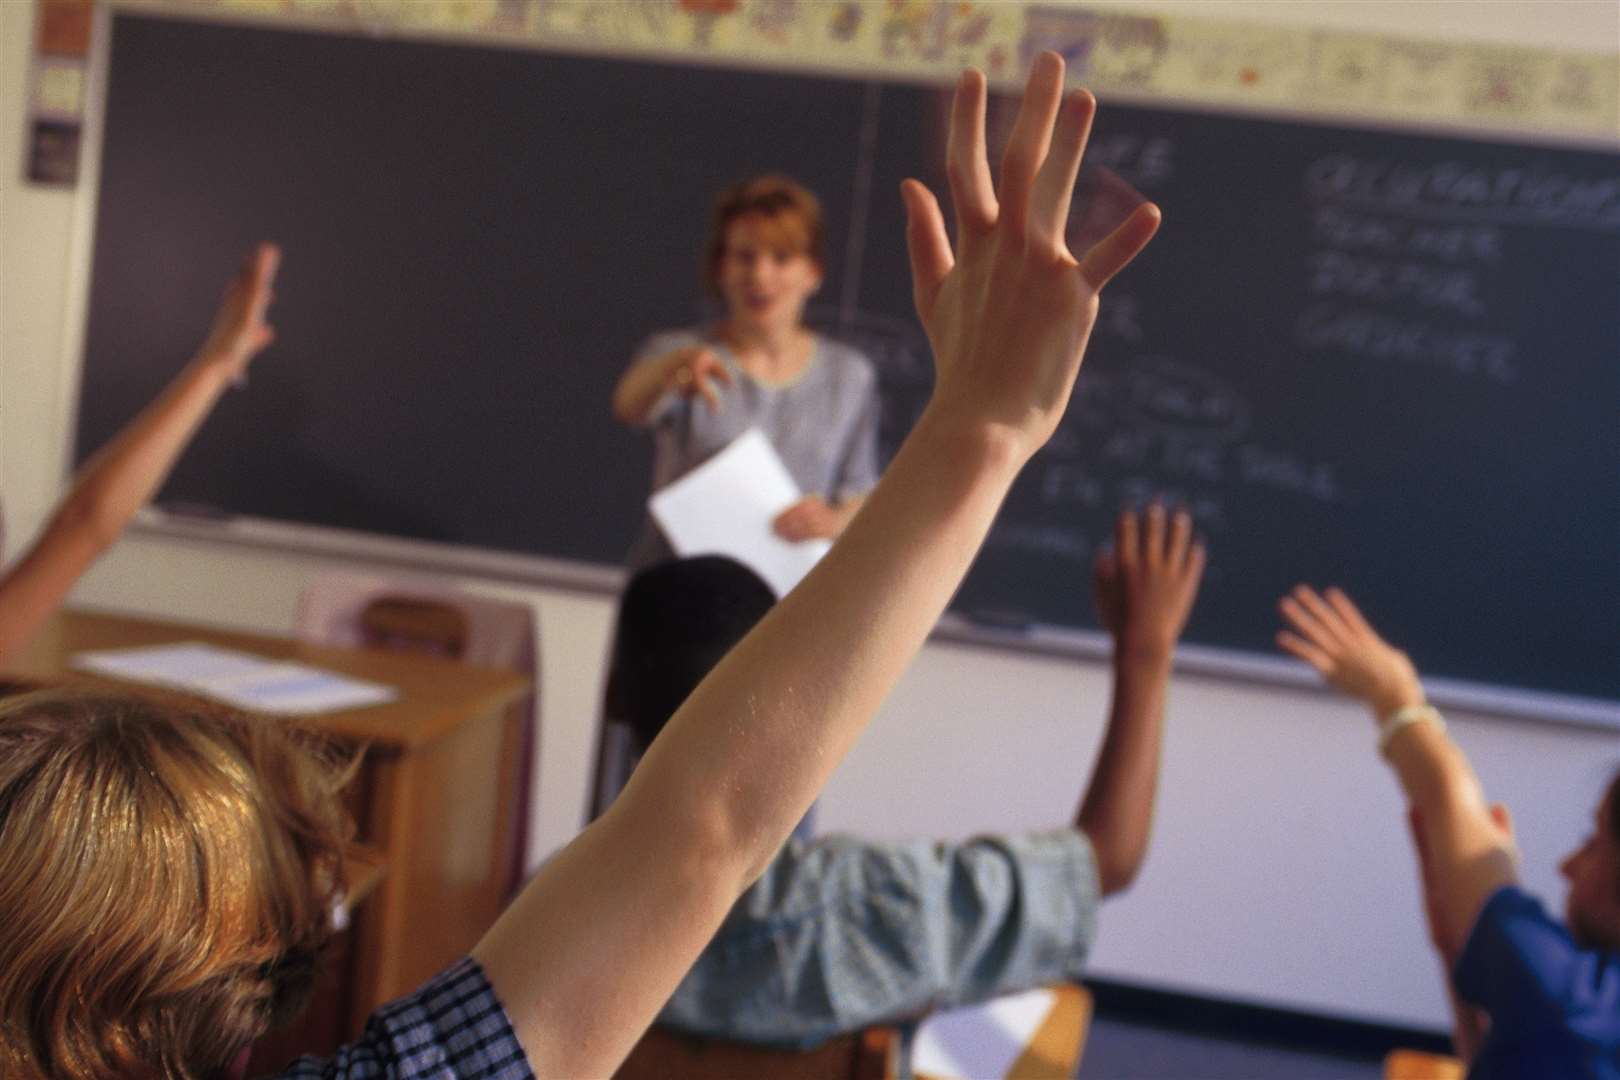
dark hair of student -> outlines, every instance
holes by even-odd
[[[635,574],[622,599],[616,638],[616,665],[622,715],[634,731],[639,750],[647,747],[694,688],[770,609],[777,597],[759,576],[735,560],[720,556],[701,556],[664,562]]]

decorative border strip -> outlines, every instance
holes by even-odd
[[[1620,146],[1620,55],[1463,43],[1184,16],[1134,15],[1067,4],[1013,0],[147,0],[141,5],[158,11],[222,15],[364,33],[485,41],[656,58],[845,73],[881,72],[885,77],[948,81],[964,66],[978,66],[996,82],[1016,81],[1034,51],[1053,47],[1069,60],[1071,80],[1105,95],[1142,104],[1230,110],[1355,124],[1442,129],[1495,138]]]
[[[70,187],[76,184],[92,23],[92,0],[36,0],[33,55],[30,70],[26,125],[28,144],[24,173],[28,180],[38,184]]]

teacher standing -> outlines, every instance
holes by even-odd
[[[699,465],[753,426],[762,430],[805,496],[773,519],[773,531],[787,540],[832,539],[842,532],[877,479],[878,399],[874,367],[859,351],[811,332],[802,322],[805,305],[821,286],[824,272],[824,230],[819,202],[809,191],[786,177],[764,176],[727,189],[718,200],[704,261],[705,284],[725,302],[726,317],[704,327],[654,333],[640,348],[614,390],[612,410],[621,423],[650,430],[654,440],[653,489],[659,490]],[[649,517],[629,556],[632,571],[671,557],[674,553]]]

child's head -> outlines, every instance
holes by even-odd
[[[0,700],[0,1005],[0,1074],[7,1076],[198,1076],[214,1070],[300,1004],[329,931],[348,823],[337,794],[344,772],[311,736],[286,725],[188,702],[86,690],[49,690]]]
[[[666,562],[639,572],[630,582],[621,604],[616,646],[623,710],[643,751],[698,683],[744,637],[777,600],[773,591],[752,571],[728,557],[702,556]]]
[[[1595,828],[1582,845],[1566,857],[1559,868],[1570,883],[1566,904],[1567,921],[1574,936],[1582,945],[1620,952],[1620,772],[1611,782],[1596,812]]]

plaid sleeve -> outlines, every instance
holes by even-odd
[[[466,957],[411,994],[379,1008],[369,1020],[360,1039],[343,1047],[330,1059],[300,1058],[278,1076],[283,1080],[363,1080],[367,1078],[459,1080],[533,1080],[533,1074],[506,1013],[478,963]]]

